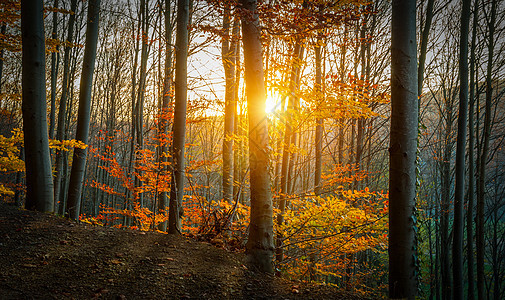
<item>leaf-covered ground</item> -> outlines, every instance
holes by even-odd
[[[114,229],[77,223],[53,215],[17,209],[0,201],[0,299],[210,299],[362,299],[356,296],[344,293],[332,287],[293,282],[270,276],[253,272],[244,265],[244,255],[240,253],[231,253],[207,243],[195,241],[184,237],[156,233]]]

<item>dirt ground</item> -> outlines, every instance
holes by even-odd
[[[200,242],[184,237],[156,233],[125,230],[82,224],[52,215],[18,209],[0,201],[0,299],[363,299],[357,296],[340,291],[333,287],[289,281],[263,274],[253,272],[244,265],[244,253],[231,253],[205,242]]]

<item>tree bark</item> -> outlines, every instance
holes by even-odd
[[[136,151],[141,151],[144,147],[143,131],[144,123],[143,117],[144,109],[145,90],[147,73],[147,64],[149,48],[149,39],[148,35],[149,31],[149,25],[148,6],[149,0],[141,0],[140,3],[141,37],[141,47],[140,70],[139,82],[136,99],[137,99],[135,115],[136,127]],[[141,177],[143,172],[139,167],[140,157],[138,155],[135,163],[137,171]],[[144,207],[144,196],[142,192],[138,193],[140,207]],[[137,177],[135,177],[135,187],[143,186],[141,180]]]
[[[489,148],[489,143],[491,131],[491,120],[492,84],[492,66],[495,40],[494,39],[497,0],[493,0],[491,4],[491,18],[488,24],[488,56],[486,80],[486,90],[485,111],[483,135],[483,144],[479,164],[479,178],[478,183],[477,206],[476,246],[477,258],[476,262],[477,266],[477,285],[478,299],[480,300],[485,299],[485,278],[484,265],[485,243],[484,229],[485,225],[484,215],[486,176],[486,167]]]
[[[159,133],[165,136],[168,135],[168,118],[169,105],[172,99],[171,94],[172,76],[171,78],[172,64],[172,50],[171,45],[172,37],[171,10],[171,4],[169,0],[165,0],[164,18],[165,24],[165,60],[162,105],[161,111],[162,113]],[[167,156],[169,149],[167,140],[161,147],[161,160],[164,165],[163,172],[168,172],[168,168],[167,164],[168,160]],[[158,212],[161,213],[167,209],[168,203],[168,197],[166,192],[162,192],[159,196],[158,203]],[[167,222],[161,222],[157,228],[161,231],[167,231]]]
[[[463,4],[461,15],[460,44],[459,65],[460,88],[459,95],[458,133],[457,138],[456,161],[456,175],[455,192],[454,209],[453,232],[453,287],[454,291],[453,295],[453,299],[463,299],[464,294],[463,289],[463,231],[465,183],[465,171],[466,137],[468,102],[468,42],[470,11],[470,0],[462,0]]]
[[[240,3],[243,9],[242,30],[244,53],[246,94],[248,103],[249,125],[249,148],[251,205],[249,234],[246,246],[246,251],[249,263],[261,271],[271,273],[273,272],[272,256],[274,252],[273,235],[273,211],[270,185],[268,147],[268,132],[267,119],[265,114],[266,98],[262,60],[262,49],[256,0],[241,0]]]
[[[293,115],[296,109],[298,82],[300,71],[300,62],[303,56],[303,48],[301,40],[298,38],[295,43],[289,84],[289,89],[290,93],[288,103],[288,107],[286,113],[285,123],[284,142],[283,149],[280,182],[281,180],[279,203],[279,212],[277,215],[277,224],[281,226],[284,222],[284,216],[287,196],[290,192],[290,180],[292,180],[292,174],[295,156],[292,150],[292,146],[296,146],[297,135],[293,129]],[[276,260],[280,262],[283,260],[282,235],[278,234],[276,242]]]
[[[51,55],[51,102],[50,119],[49,136],[50,140],[54,138],[55,117],[56,101],[56,94],[57,90],[56,86],[57,84],[57,79],[59,60],[59,52],[52,52]],[[52,39],[56,40],[57,38],[58,11],[53,12],[52,33]],[[54,0],[54,7],[58,9],[58,0]]]
[[[56,139],[60,141],[64,140],[66,125],[65,119],[67,112],[67,104],[69,92],[70,62],[71,46],[67,45],[64,50],[63,69],[62,90],[62,94],[60,99],[57,126]],[[64,171],[64,153],[60,150],[56,150],[55,168],[54,191],[54,201],[61,207],[65,207],[64,197],[61,197],[64,187],[62,184],[62,174]],[[77,6],[77,0],[72,0],[70,9],[73,13],[69,17],[67,37],[67,42],[72,43],[74,39],[75,18]]]
[[[96,54],[99,26],[99,22],[100,0],[90,0],[88,4],[88,16],[84,54],[82,72],[80,84],[79,104],[76,134],[75,140],[88,144],[90,120],[91,102],[91,97],[94,71],[95,67]],[[74,151],[68,191],[67,212],[69,218],[79,220],[81,201],[81,197],[87,158],[87,148],[84,149],[75,147]]]
[[[233,32],[230,36],[230,4],[224,4],[226,5],[223,18],[223,30],[224,34],[222,42],[222,57],[225,74],[226,85],[225,90],[225,107],[224,126],[223,149],[223,198],[225,202],[232,203],[233,199],[233,143],[234,121],[234,116],[236,103],[235,96],[235,59],[234,50],[230,45],[230,37],[234,40]]]
[[[186,123],[187,82],[188,33],[189,15],[189,0],[177,0],[177,7],[176,51],[175,52],[176,63],[175,70],[175,102],[173,132],[173,169],[172,182],[170,194],[169,217],[169,224],[168,233],[174,234],[180,233],[181,229],[182,204],[184,191],[184,178],[185,174],[184,161],[184,154]]]
[[[2,91],[2,85],[3,71],[4,53],[4,51],[6,50],[2,49],[0,51],[0,94]],[[0,32],[3,36],[5,33],[6,29],[6,25],[5,23],[1,25],[0,30]],[[2,107],[2,102],[0,98],[0,110]]]
[[[469,300],[473,300],[475,287],[474,278],[474,227],[474,215],[473,211],[474,207],[475,177],[474,159],[475,155],[474,152],[475,144],[474,121],[475,86],[474,82],[475,74],[475,56],[476,38],[478,15],[478,0],[474,0],[474,4],[471,47],[470,60],[470,75],[469,118],[468,122],[469,138],[469,154],[468,205],[466,218],[467,236],[467,245],[468,289],[467,295]]]
[[[451,206],[450,202],[451,194],[451,166],[453,142],[451,136],[453,129],[453,122],[454,118],[453,113],[453,102],[447,104],[446,110],[444,112],[446,113],[445,120],[446,120],[445,135],[441,135],[444,141],[443,148],[443,160],[441,163],[441,196],[440,227],[440,235],[441,249],[440,253],[442,294],[442,299],[450,299],[452,290],[450,264],[450,249],[451,245],[450,236],[450,210]]]
[[[235,74],[234,97],[235,101],[234,112],[234,134],[237,138],[240,132],[238,111],[239,91],[239,86],[241,70],[240,65],[240,16],[236,13],[234,17],[232,33],[233,35],[232,43],[232,47],[234,52],[235,70]],[[241,147],[237,147],[234,150],[234,160],[233,164],[234,168],[233,175],[233,195],[234,199],[239,199],[242,192],[241,189],[241,178],[242,168],[240,165],[241,157]],[[239,145],[241,143],[239,140]]]
[[[418,96],[421,96],[422,92],[424,77],[424,73],[427,51],[427,47],[429,35],[433,17],[433,12],[434,0],[428,0],[425,23],[421,35],[421,43],[419,59],[418,74]],[[419,97],[419,104],[421,100]]]
[[[53,181],[48,136],[46,101],[45,72],[45,42],[43,17],[44,13],[43,0],[22,0],[21,5],[21,25],[23,49],[22,54],[22,106],[25,153],[26,175],[27,194],[25,206],[28,209],[46,212],[52,212],[54,208]]]
[[[341,50],[340,57],[340,79],[342,83],[346,82],[346,65],[345,67],[346,60],[347,48],[347,44],[348,29],[346,25],[344,25],[344,33],[342,45],[340,47],[340,52]],[[344,161],[344,142],[345,134],[344,129],[345,123],[341,117],[338,121],[339,126],[338,127],[338,164],[343,167]]]
[[[314,189],[315,195],[319,196],[322,192],[321,176],[322,170],[322,149],[323,127],[323,119],[318,117],[316,120],[315,137],[315,166],[314,185]],[[324,97],[322,89],[322,60],[321,56],[322,32],[320,32],[317,37],[316,44],[314,48],[315,56],[315,64],[316,70],[315,87],[316,99],[318,99],[318,103],[322,103]]]
[[[401,298],[414,299],[417,292],[417,285],[416,266],[417,262],[415,224],[414,214],[416,194],[416,161],[418,118],[416,39],[416,0],[393,0],[392,7],[391,80],[391,102],[392,106],[391,115],[390,151],[389,196],[390,201],[389,214],[389,298],[397,299]]]

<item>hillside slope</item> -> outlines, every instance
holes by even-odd
[[[0,201],[0,299],[7,299],[223,299],[361,299],[356,296],[345,294],[331,287],[297,283],[253,272],[244,266],[244,254],[230,253],[206,243],[194,241],[188,238],[149,232],[122,230],[76,223],[60,217],[31,211],[19,210]]]

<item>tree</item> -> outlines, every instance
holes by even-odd
[[[390,145],[389,197],[390,201],[389,216],[389,296],[394,299],[405,298],[414,299],[417,291],[415,218],[414,214],[416,194],[416,158],[418,126],[417,99],[416,18],[416,0],[397,0],[392,2],[391,76],[391,122]]]
[[[296,94],[298,91],[301,65],[303,58],[304,47],[301,38],[297,37],[293,47],[293,55],[291,63],[291,67],[289,77],[289,96],[288,105],[286,113],[283,149],[282,153],[281,178],[280,191],[279,212],[277,216],[277,223],[280,227],[284,222],[284,215],[287,202],[287,195],[291,192],[290,183],[293,184],[293,167],[295,158],[295,154],[291,148],[297,144],[297,137],[296,128],[294,128],[295,111],[299,108],[299,99]],[[276,260],[280,262],[283,260],[283,248],[282,241],[283,237],[279,234],[276,240]]]
[[[50,100],[51,105],[50,116],[49,136],[52,140],[54,137],[55,115],[56,106],[57,78],[59,60],[59,55],[56,51],[51,53],[51,102]],[[53,11],[52,33],[51,38],[55,40],[57,39],[58,11]],[[54,7],[57,8],[58,6],[58,0],[54,0]]]
[[[234,117],[236,104],[235,93],[235,86],[236,82],[235,77],[235,56],[234,49],[230,44],[230,35],[232,39],[236,39],[236,37],[230,34],[230,4],[226,3],[225,6],[223,18],[223,28],[224,34],[222,42],[222,57],[225,74],[226,85],[225,98],[225,115],[224,126],[223,149],[223,197],[225,202],[232,203],[233,197],[233,147]]]
[[[463,299],[463,227],[464,211],[463,207],[464,203],[465,187],[465,170],[466,124],[468,105],[468,40],[470,13],[470,0],[462,0],[463,4],[461,15],[460,45],[459,62],[459,73],[460,81],[459,102],[458,131],[456,157],[456,179],[454,209],[453,236],[453,291],[453,299]]]
[[[314,185],[314,189],[315,195],[319,196],[322,192],[321,180],[322,166],[322,150],[323,128],[323,124],[324,120],[321,118],[317,118],[316,122],[315,137],[315,168]],[[320,103],[322,96],[322,71],[321,44],[323,43],[322,36],[322,32],[318,32],[317,39],[314,47],[315,57],[315,66],[316,70],[315,87],[316,96]]]
[[[21,4],[21,25],[23,49],[22,58],[22,104],[25,150],[26,178],[27,192],[25,208],[48,212],[52,212],[54,208],[53,184],[47,127],[45,75],[45,52],[44,25],[43,21],[44,9],[42,0],[33,1],[23,0]]]
[[[424,75],[424,71],[426,59],[428,40],[433,17],[433,12],[434,0],[428,0],[427,8],[426,13],[426,18],[424,26],[422,30],[421,37],[421,43],[419,59],[418,74],[418,96],[421,96],[423,87]]]
[[[243,11],[242,18],[242,30],[244,54],[246,92],[249,120],[249,149],[251,204],[249,234],[246,246],[246,251],[249,262],[263,272],[273,273],[272,259],[274,251],[273,236],[273,212],[270,183],[268,151],[268,134],[267,119],[265,115],[265,106],[266,96],[262,60],[262,48],[260,34],[259,20],[256,0],[241,0],[239,4]]]
[[[136,132],[135,151],[142,151],[144,147],[144,112],[146,88],[147,68],[148,53],[150,48],[149,35],[149,0],[140,0],[140,19],[139,26],[141,29],[141,46],[140,69],[140,73],[137,93],[136,98],[134,119]],[[143,182],[139,179],[142,177],[142,170],[138,169],[139,176],[135,176],[135,182],[136,186],[141,186]],[[140,206],[144,207],[144,197],[143,193],[139,193],[139,198]],[[137,155],[135,164],[138,165],[140,159]],[[136,73],[136,70],[132,71]]]
[[[4,55],[4,51],[6,51],[2,48],[0,51],[0,94],[2,91],[2,81],[3,69]],[[4,35],[6,30],[6,25],[5,23],[1,25],[0,30],[0,34]],[[2,107],[2,103],[0,100],[0,108]]]
[[[172,100],[171,91],[172,79],[171,75],[172,67],[172,51],[171,47],[172,39],[172,32],[173,30],[171,20],[171,4],[169,0],[165,0],[164,16],[165,34],[165,57],[164,76],[163,89],[161,115],[159,133],[163,135],[168,135],[168,122],[167,117],[169,110],[169,105]],[[158,205],[158,212],[160,213],[166,210],[168,202],[167,192],[163,192],[159,194]],[[168,150],[167,142],[163,144],[160,150],[160,156],[161,163],[165,166],[163,171],[168,171],[168,158],[166,154]],[[165,232],[167,228],[167,222],[162,222],[158,229]]]
[[[74,37],[74,32],[77,4],[77,0],[72,0],[70,8],[72,12],[69,17],[67,37],[67,44],[64,51],[63,68],[62,91],[59,106],[56,139],[61,141],[64,140],[66,128],[67,108],[67,102],[69,98],[70,90],[69,86],[70,82],[71,70],[70,72],[71,47]],[[56,151],[55,168],[54,191],[54,198],[57,203],[59,201],[58,209],[61,214],[63,213],[65,205],[64,197],[61,196],[64,189],[64,185],[62,185],[63,169],[67,167],[64,164],[64,155],[67,155],[61,150]]]
[[[86,41],[84,53],[83,66],[80,87],[78,117],[76,135],[76,140],[86,144],[88,143],[90,121],[91,99],[93,76],[95,66],[96,52],[98,36],[98,29],[100,5],[100,0],[90,0],[88,6],[88,17],[86,35]],[[67,208],[68,216],[73,219],[79,220],[80,210],[82,189],[87,158],[87,148],[78,147],[74,147],[73,160],[70,177]]]
[[[473,9],[472,34],[470,57],[470,95],[468,127],[469,135],[469,157],[468,161],[469,165],[468,172],[469,177],[468,182],[468,205],[466,222],[467,232],[467,250],[468,282],[468,299],[473,300],[475,287],[474,276],[474,236],[473,232],[474,218],[474,212],[475,176],[474,152],[475,146],[474,120],[475,88],[475,58],[476,38],[478,15],[478,0],[475,0]]]
[[[478,300],[484,299],[485,291],[485,285],[484,254],[485,250],[484,233],[484,228],[485,224],[484,213],[485,198],[486,168],[489,152],[489,144],[491,132],[491,107],[493,87],[492,86],[492,65],[495,41],[494,39],[497,4],[497,0],[491,1],[491,16],[489,22],[487,22],[488,31],[488,58],[486,74],[486,86],[485,109],[483,136],[483,142],[481,154],[479,161],[479,173],[477,197],[476,248],[477,255],[476,259],[477,271],[477,282]]]
[[[172,183],[170,193],[169,216],[168,232],[173,234],[180,233],[181,223],[180,219],[182,214],[182,205],[184,190],[184,178],[185,174],[184,163],[186,120],[187,84],[187,73],[188,41],[189,7],[189,0],[177,0],[177,7],[176,49],[175,54],[176,63],[175,68],[175,101],[173,131],[173,168]]]

